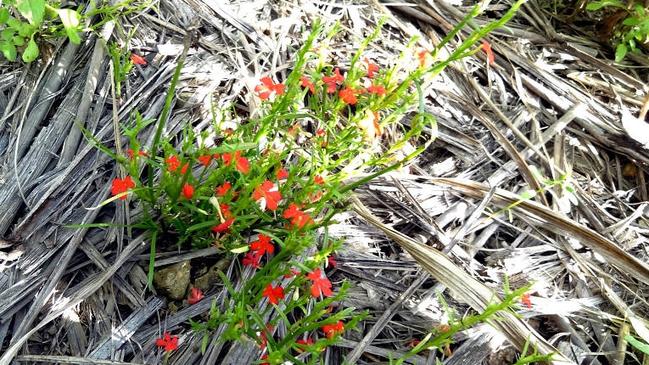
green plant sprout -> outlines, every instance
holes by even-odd
[[[60,36],[62,27],[63,32],[72,43],[80,44],[81,40],[79,33],[81,29],[81,15],[75,10],[57,8],[54,3],[50,3],[43,0],[5,0],[0,10],[0,50],[5,58],[10,61],[15,61],[20,52],[23,62],[32,62],[38,58],[40,51],[35,39],[39,36],[43,37]],[[55,20],[61,21],[59,25]]]
[[[630,51],[636,53],[640,51],[639,44],[645,44],[649,42],[649,8],[642,2],[631,1],[627,3],[620,0],[598,0],[589,2],[586,8],[590,11],[598,11],[607,8],[612,8],[626,12],[626,16],[622,22],[615,27],[613,35],[613,41],[616,46],[615,57],[615,62],[621,62]]]

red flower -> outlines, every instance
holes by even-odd
[[[137,152],[130,148],[126,150],[126,152],[129,158],[129,159],[133,160],[136,155],[141,157],[143,156],[147,156],[146,152],[139,150]]]
[[[266,180],[259,186],[255,189],[252,195],[253,199],[261,204],[263,211],[266,207],[270,210],[273,211],[277,210],[279,201],[282,199],[281,194],[273,182]]]
[[[181,168],[180,173],[183,175],[185,175],[189,166],[189,163],[185,163]]]
[[[342,83],[344,81],[344,77],[340,74],[339,68],[335,68],[334,71],[334,75],[332,76],[323,76],[322,78],[323,82],[327,85],[327,93],[334,93],[337,85]]]
[[[223,222],[216,226],[212,227],[211,231],[212,230],[214,233],[222,233],[228,231],[230,227],[234,221],[234,218],[228,218]]]
[[[134,53],[133,52],[130,56],[130,59],[133,64],[138,65],[146,65],[147,63],[146,59],[143,57]]]
[[[250,249],[254,252],[261,256],[262,256],[266,253],[271,254],[274,252],[274,246],[271,242],[271,238],[263,234],[259,234],[258,239],[250,244]]]
[[[345,329],[344,327],[344,323],[341,321],[336,322],[338,323],[333,324],[323,325],[321,328],[325,334],[328,339],[331,339],[337,335],[343,333]]]
[[[219,205],[220,209],[222,215],[227,219],[232,217],[232,213],[230,211],[229,205],[228,205],[224,203],[220,203]]]
[[[524,293],[521,298],[521,302],[529,309],[532,309],[532,304],[531,300],[530,295],[529,293]]]
[[[304,226],[313,222],[312,218],[306,213],[300,210],[295,203],[291,203],[287,209],[283,212],[283,217],[291,220],[291,224],[295,227],[299,229],[304,227]]]
[[[294,268],[292,268],[289,272],[289,273],[283,275],[284,278],[288,279],[292,277],[300,274],[300,271]]]
[[[315,87],[314,85],[307,76],[301,76],[301,86],[304,87],[308,88],[313,95],[315,92]]]
[[[341,100],[350,105],[355,105],[357,101],[356,94],[355,96],[356,91],[353,88],[347,87],[343,89],[338,94]]]
[[[492,50],[491,46],[489,42],[483,39],[482,44],[482,48],[485,53],[486,53],[488,62],[489,65],[493,65],[495,62],[495,56]]]
[[[178,348],[178,337],[176,336],[171,336],[168,332],[164,332],[162,338],[160,338],[156,339],[155,343],[157,347],[165,348],[163,349],[167,352],[169,352],[175,350]]]
[[[296,342],[299,348],[297,351],[301,353],[305,347],[310,346],[314,344],[314,340],[311,338],[307,338],[305,339],[298,339]]]
[[[420,50],[417,54],[419,61],[419,66],[422,68],[427,66],[432,61],[432,57],[429,51],[424,49]]]
[[[260,79],[261,85],[255,86],[255,92],[257,92],[259,97],[263,100],[267,100],[273,92],[277,95],[283,95],[285,86],[281,83],[275,83],[271,78],[266,76]]]
[[[271,304],[275,304],[275,305],[279,303],[279,300],[283,299],[285,295],[284,293],[284,289],[280,286],[274,287],[270,284],[268,284],[262,293],[263,296],[267,298]]]
[[[276,176],[276,178],[279,180],[283,180],[288,178],[289,177],[289,173],[285,168],[281,168],[277,171]]]
[[[256,269],[260,268],[260,263],[262,255],[260,255],[256,252],[252,251],[247,253],[246,254],[242,260],[242,264],[245,266],[249,266],[254,268]]]
[[[223,160],[225,165],[230,166],[234,159],[235,163],[235,166],[237,170],[246,175],[249,171],[250,167],[248,159],[244,157],[241,157],[241,151],[235,151],[234,154],[228,153],[223,153],[221,156]]]
[[[372,78],[376,75],[374,74],[379,71],[379,66],[376,64],[372,63],[369,59],[365,58],[365,62],[367,63],[367,77],[371,79]]]
[[[202,155],[198,157],[198,160],[200,164],[206,167],[210,164],[212,157],[212,156],[208,154],[209,155]]]
[[[201,289],[193,286],[188,297],[188,304],[191,305],[195,304],[204,298],[204,295]]]
[[[325,130],[321,128],[317,130],[316,131],[316,136],[321,137],[325,136],[326,134]]]
[[[112,180],[112,185],[111,192],[113,196],[127,192],[130,189],[136,187],[135,183],[130,176],[126,176],[122,179],[116,178]],[[126,200],[128,194],[125,194],[119,197],[120,200]]]
[[[216,188],[216,194],[221,197],[226,195],[229,190],[230,190],[232,186],[230,182],[226,181],[222,184],[222,185]]]
[[[324,183],[324,178],[322,176],[318,175],[317,174],[314,178],[314,183],[318,185],[323,185]]]
[[[167,166],[168,171],[173,172],[175,172],[180,166],[180,162],[177,156],[173,155],[164,160]]]
[[[370,93],[375,94],[379,96],[384,96],[386,92],[385,87],[384,87],[381,85],[377,85],[373,84],[367,88],[367,91]]]
[[[194,194],[194,190],[195,190],[193,186],[187,183],[186,182],[183,186],[182,191],[183,196],[187,199],[192,199],[192,198]]]
[[[321,296],[331,297],[333,293],[331,289],[332,285],[329,279],[322,273],[321,269],[316,269],[307,275],[307,278],[313,282],[310,289],[311,294],[314,298],[318,298]]]
[[[334,256],[332,255],[331,255],[327,257],[327,266],[333,268],[335,268],[337,265],[337,263]]]

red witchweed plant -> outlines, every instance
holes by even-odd
[[[393,66],[378,65],[363,55],[380,29],[361,42],[355,55],[337,64],[326,63],[315,50],[315,41],[330,42],[331,35],[323,37],[322,26],[317,22],[300,49],[293,52],[293,63],[287,77],[281,81],[275,74],[262,77],[252,91],[263,101],[254,115],[240,115],[245,108],[215,107],[213,127],[198,135],[190,125],[179,135],[163,135],[183,63],[182,57],[173,76],[163,111],[157,123],[151,145],[144,149],[139,143],[140,133],[152,124],[136,113],[124,131],[131,148],[125,155],[100,147],[121,163],[128,175],[112,180],[112,200],[126,200],[127,194],[132,194],[144,211],[137,226],[151,230],[149,282],[151,286],[157,252],[214,247],[219,254],[241,263],[222,277],[230,306],[213,305],[205,322],[192,322],[192,330],[204,333],[206,346],[213,331],[223,325],[220,339],[236,341],[246,338],[262,343],[266,363],[279,364],[289,360],[296,364],[318,363],[322,351],[347,330],[354,329],[364,315],[339,305],[349,286],[346,282],[335,288],[321,267],[336,267],[332,254],[341,244],[326,233],[335,213],[341,212],[353,190],[376,177],[403,166],[423,152],[432,141],[419,138],[423,130],[435,131],[435,119],[424,110],[425,99],[421,90],[426,78],[437,74],[450,62],[477,51],[476,38],[453,51],[447,60],[436,60],[438,50],[445,45],[446,40],[433,51],[415,51],[413,43],[404,54],[414,58],[409,62],[392,62]],[[178,348],[178,337],[165,332],[155,343],[168,352]],[[187,299],[190,305],[205,299],[200,289],[192,288]],[[383,129],[391,129],[390,145],[383,144]],[[308,352],[297,359],[294,355],[298,350]],[[275,336],[268,328],[283,328]],[[419,68],[409,66],[419,58]],[[398,122],[407,117],[407,126]]]

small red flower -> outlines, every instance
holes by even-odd
[[[228,231],[230,227],[233,223],[234,222],[234,218],[228,218],[223,222],[216,226],[212,227],[213,228],[211,230],[215,233],[222,233]]]
[[[337,85],[342,84],[343,80],[344,82],[344,78],[340,73],[339,68],[335,68],[334,71],[334,75],[332,76],[323,76],[322,78],[323,82],[327,85],[327,93],[334,93],[336,89]]]
[[[133,52],[130,56],[130,59],[133,64],[138,65],[147,65],[147,62],[145,58],[141,56],[134,53]]]
[[[188,297],[188,305],[192,305],[197,303],[204,298],[204,295],[201,289],[193,286]]]
[[[141,157],[146,156],[147,156],[147,153],[144,151],[139,150],[137,151],[132,150],[134,149],[129,148],[126,152],[129,158],[129,159],[133,160],[136,155]]]
[[[212,159],[212,156],[208,154],[209,155],[202,155],[198,157],[198,159],[199,163],[205,167],[209,166],[210,163]]]
[[[300,274],[300,271],[294,268],[292,268],[289,272],[289,273],[283,275],[284,278],[288,279],[295,276]]]
[[[350,105],[354,105],[357,103],[357,99],[355,94],[356,92],[353,88],[347,87],[343,89],[338,94],[341,100]]]
[[[216,190],[216,194],[221,197],[226,195],[229,190],[230,190],[232,186],[230,182],[226,181],[222,184],[222,185],[217,187]]]
[[[182,192],[183,196],[187,199],[192,199],[195,190],[193,186],[187,183],[185,183],[182,188]]]
[[[283,217],[291,220],[291,224],[296,228],[300,229],[304,227],[304,226],[313,222],[312,218],[306,213],[300,210],[295,203],[291,203],[288,207],[283,213]]]
[[[325,182],[323,177],[319,175],[316,175],[314,178],[314,183],[318,185],[323,185],[324,183]]]
[[[529,293],[524,293],[521,298],[521,302],[529,309],[532,309],[532,304],[531,300],[530,295]]]
[[[266,76],[260,79],[261,85],[255,86],[255,92],[257,92],[260,99],[267,100],[273,92],[277,95],[283,95],[285,87],[283,83],[275,83],[271,78]]]
[[[365,62],[367,63],[367,77],[371,79],[375,76],[375,73],[379,71],[379,66],[376,64],[372,63],[369,59],[365,58]]]
[[[259,186],[255,189],[251,197],[256,201],[261,204],[263,210],[267,208],[272,211],[277,210],[279,201],[282,199],[281,193],[277,189],[274,183],[268,180],[266,180]]]
[[[130,189],[136,187],[135,183],[130,176],[126,176],[122,179],[118,178],[113,179],[111,188],[111,192],[113,196],[126,192]],[[120,200],[126,200],[128,194],[125,194],[119,197]]]
[[[301,76],[301,86],[309,89],[312,94],[316,93],[315,92],[315,87],[312,81],[306,76]]]
[[[431,62],[432,61],[432,57],[429,51],[425,49],[421,49],[417,54],[419,61],[419,67],[423,68],[424,67],[428,66]]]
[[[379,96],[384,96],[386,92],[385,87],[381,85],[378,85],[374,84],[367,88],[367,90],[368,92]]]
[[[173,155],[165,159],[165,164],[166,163],[168,171],[173,172],[175,172],[180,166],[180,161],[177,156]]]
[[[311,338],[308,338],[304,339],[298,339],[296,342],[299,348],[297,351],[301,353],[301,352],[305,351],[303,349],[314,344],[314,340]]]
[[[242,260],[242,264],[245,266],[249,266],[259,270],[260,267],[260,263],[262,256],[263,255],[259,255],[257,252],[251,251],[245,254]]]
[[[482,42],[482,50],[486,53],[488,62],[489,65],[493,65],[495,62],[495,56],[492,49],[491,45],[488,41],[484,40]]]
[[[307,277],[312,283],[310,290],[313,297],[316,298],[323,296],[329,297],[333,295],[333,293],[331,289],[332,285],[329,279],[322,273],[321,269],[318,268],[307,275]]]
[[[259,234],[258,239],[250,244],[250,250],[256,253],[262,257],[265,253],[272,254],[274,251],[274,246],[271,242],[271,238],[263,234]]]
[[[275,304],[275,305],[279,303],[279,300],[283,299],[285,295],[284,293],[284,289],[280,286],[274,287],[270,284],[268,284],[262,293],[263,296],[267,298],[271,304]]]
[[[230,211],[229,205],[228,205],[224,203],[221,203],[219,204],[221,213],[226,219],[231,218],[232,218],[232,214]]]
[[[337,265],[337,263],[334,256],[332,255],[331,255],[327,257],[327,266],[333,268],[335,268]]]
[[[234,154],[228,153],[224,153],[220,156],[223,160],[225,165],[227,166],[231,165],[234,160],[235,163],[235,168],[240,172],[244,174],[248,174],[250,167],[249,162],[247,158],[241,156],[241,152],[237,150]]]
[[[333,338],[337,335],[343,333],[345,329],[344,327],[344,323],[341,321],[336,322],[338,323],[333,324],[323,325],[321,328],[325,334],[328,339],[332,339]]]
[[[165,348],[163,349],[167,352],[169,352],[175,350],[178,348],[178,337],[176,336],[171,336],[168,332],[164,332],[162,338],[160,338],[156,339],[155,343],[157,347]]]
[[[180,173],[183,175],[185,175],[189,166],[189,163],[185,163],[181,168]]]
[[[276,176],[276,178],[279,180],[283,180],[288,178],[289,177],[289,173],[285,168],[281,168],[277,171]]]
[[[325,136],[326,134],[325,130],[321,128],[317,130],[316,131],[316,136],[321,137]]]

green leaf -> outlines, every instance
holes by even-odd
[[[22,37],[18,35],[19,36],[14,36],[12,39],[13,44],[20,47],[25,45],[25,38]]]
[[[626,337],[625,335],[625,340],[634,347],[640,351],[644,353],[649,355],[649,344],[647,344],[643,342],[638,340],[632,336],[631,335],[627,335]]]
[[[626,45],[622,43],[620,43],[616,48],[615,57],[615,61],[619,63],[620,62],[623,60],[628,50]]]
[[[15,32],[13,28],[6,28],[0,32],[0,39],[5,40],[9,40],[13,39]]]
[[[3,24],[7,22],[9,18],[10,14],[8,9],[3,7],[4,8],[0,8],[0,24]]]
[[[57,9],[56,11],[58,15],[61,20],[67,35],[71,42],[75,44],[80,44],[81,39],[78,33],[80,22],[80,17],[78,12],[74,10],[70,9]]]
[[[25,37],[32,37],[35,32],[36,32],[37,28],[34,26],[28,23],[19,23],[21,24],[17,27],[18,33],[19,35]]]
[[[31,24],[39,26],[43,22],[45,10],[45,0],[16,0],[16,7],[23,17],[25,17]]]
[[[0,43],[0,50],[3,54],[6,59],[10,61],[15,61],[17,56],[17,51],[15,45],[12,43],[7,42],[4,42]]]
[[[24,51],[23,50],[22,58],[24,62],[29,63],[37,59],[39,55],[39,51],[38,47],[32,36],[29,41]]]

